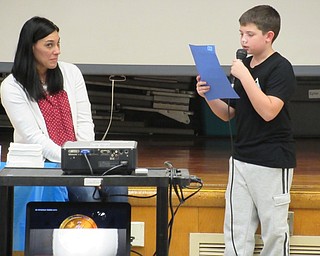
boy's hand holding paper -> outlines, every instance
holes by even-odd
[[[193,45],[189,45],[196,65],[196,68],[200,76],[202,81],[206,81],[210,87],[210,91],[206,93],[206,97],[208,100],[219,99],[223,99],[240,98],[237,94],[233,89],[226,75],[221,67],[218,59],[215,52],[215,45],[203,45],[199,46]]]

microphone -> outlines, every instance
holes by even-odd
[[[244,49],[238,49],[236,52],[236,58],[242,61],[244,59],[247,57],[247,51]],[[231,74],[230,73],[231,86],[234,87],[235,77]]]
[[[247,52],[246,50],[241,48],[242,49],[238,49],[236,53],[236,58],[242,60],[246,58],[247,56]]]

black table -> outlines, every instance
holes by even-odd
[[[190,184],[189,173],[187,169],[181,169],[179,176],[171,177],[164,168],[149,169],[147,175],[119,175],[97,176],[75,175],[64,175],[61,169],[43,168],[4,168],[0,173],[0,255],[12,256],[13,224],[13,216],[14,186],[99,186],[137,186],[148,187],[152,186],[157,188],[156,212],[156,246],[157,256],[168,256],[168,245],[168,189],[172,181],[180,184],[184,186]]]

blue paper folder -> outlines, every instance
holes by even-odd
[[[223,70],[216,55],[215,49],[215,45],[189,45],[191,50],[198,74],[200,75],[202,81],[206,81],[209,86],[210,84],[210,91],[205,95],[208,100],[221,99],[226,99],[239,98],[239,97],[232,87],[231,84]]]

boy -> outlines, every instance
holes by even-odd
[[[239,99],[230,101],[230,106],[224,101],[219,99],[210,101],[206,100],[212,111],[222,120],[227,121],[236,116],[236,123],[237,137],[229,164],[229,179],[226,194],[226,202],[224,232],[225,240],[225,255],[253,256],[255,244],[254,236],[260,221],[262,238],[264,246],[260,255],[271,256],[289,255],[289,234],[287,219],[290,200],[290,190],[293,174],[293,169],[296,165],[295,148],[288,108],[288,103],[295,90],[296,82],[292,67],[289,61],[273,50],[272,44],[280,32],[280,16],[276,10],[270,6],[262,5],[251,8],[240,17],[240,37],[242,48],[246,50],[250,56],[241,61],[237,59],[232,62],[231,73],[235,78],[234,88],[240,97]],[[196,88],[199,95],[205,98],[205,93],[209,91],[210,86],[198,76]]]

